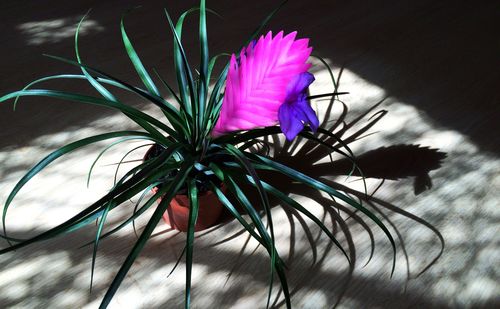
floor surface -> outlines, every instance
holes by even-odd
[[[341,243],[355,251],[356,265],[351,274],[345,258],[312,223],[278,207],[273,208],[279,251],[286,261],[294,308],[396,308],[499,308],[500,253],[499,246],[500,195],[499,85],[498,54],[499,5],[494,1],[471,2],[459,1],[305,1],[291,0],[270,23],[269,31],[298,31],[300,37],[309,37],[315,54],[326,59],[337,75],[342,70],[339,90],[350,92],[342,98],[348,110],[344,120],[351,126],[343,137],[353,136],[377,116],[382,116],[370,130],[349,144],[371,169],[367,184],[369,193],[375,192],[370,206],[384,219],[397,241],[396,273],[391,277],[392,249],[386,237],[369,219],[357,214],[345,222],[351,237],[345,237],[338,225],[335,229]],[[140,1],[5,1],[1,2],[0,94],[16,90],[38,77],[64,73],[79,73],[75,68],[45,57],[41,54],[74,57],[73,36],[78,21],[89,8],[93,9],[82,29],[79,48],[84,62],[136,84],[140,83],[120,42],[119,24],[122,13]],[[101,242],[97,258],[93,292],[89,294],[92,247],[79,247],[95,235],[94,224],[76,233],[0,256],[0,308],[96,308],[136,238],[131,227]],[[10,190],[29,168],[53,150],[71,141],[108,130],[135,128],[126,118],[103,108],[47,99],[23,98],[14,113],[11,102],[0,104],[0,200],[3,204]],[[193,273],[192,308],[265,308],[270,264],[265,251],[241,232],[238,222],[231,222],[197,234]],[[111,185],[114,164],[127,149],[113,149],[101,159],[88,190],[85,183],[88,169],[105,143],[74,153],[49,168],[21,191],[8,213],[7,224],[11,237],[31,237],[63,221],[93,201]],[[161,224],[119,289],[110,308],[182,308],[186,269],[183,263],[167,278],[183,247],[185,236]],[[174,17],[197,2],[145,1],[125,18],[126,29],[147,68],[156,68],[172,83],[175,78],[172,69],[172,40],[162,8],[166,6]],[[224,17],[208,16],[211,54],[236,50],[279,1],[209,1],[208,6]],[[326,181],[333,181],[349,190],[363,191],[362,182],[342,175],[342,160],[332,167],[321,153],[288,159],[288,163]],[[289,192],[332,227],[328,199],[295,186]],[[193,63],[197,60],[196,18],[188,16],[183,39]],[[310,92],[321,93],[333,90],[326,69],[313,59],[315,80]],[[83,81],[47,82],[43,87],[95,94]],[[343,105],[337,101],[327,113],[329,101],[319,100],[313,104],[322,116],[334,121],[340,118]],[[439,168],[429,172],[433,187],[415,195],[415,188],[426,188],[427,172],[442,158],[437,152],[447,153]],[[125,102],[154,113],[158,112],[133,96],[121,94]],[[133,203],[110,215],[110,225],[130,214]],[[277,282],[273,291],[274,306],[284,306]],[[382,177],[390,178],[378,188]],[[370,260],[373,236],[375,248]],[[139,230],[146,221],[138,222]]]

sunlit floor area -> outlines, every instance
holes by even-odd
[[[286,263],[293,308],[436,308],[498,308],[500,304],[500,150],[498,146],[498,94],[493,85],[499,82],[492,41],[488,44],[492,30],[493,3],[471,8],[452,2],[456,7],[439,6],[429,1],[373,9],[373,4],[340,5],[331,1],[312,1],[307,6],[300,1],[291,1],[269,26],[274,30],[297,30],[310,38],[317,54],[325,58],[339,78],[339,91],[349,92],[338,101],[317,100],[312,103],[327,126],[344,116],[345,138],[353,137],[349,144],[354,153],[364,159],[376,150],[381,152],[369,163],[373,166],[401,166],[410,161],[408,170],[386,175],[367,175],[366,188],[360,178],[335,169],[335,161],[342,158],[323,156],[311,162],[312,154],[291,158],[306,172],[327,182],[334,182],[355,196],[372,195],[367,206],[383,219],[396,240],[396,267],[391,277],[393,253],[390,243],[379,227],[359,213],[338,212],[346,226],[331,223],[338,213],[325,210],[327,198],[294,193],[302,204],[321,218],[356,258],[352,271],[346,259],[313,222],[277,205],[272,211],[278,250]],[[74,233],[0,256],[0,308],[96,308],[137,237],[131,225],[99,244],[92,290],[89,294],[93,246],[82,246],[95,238],[95,223]],[[73,103],[22,99],[14,113],[11,104],[0,105],[0,204],[4,202],[15,184],[35,164],[52,151],[80,138],[113,130],[137,129],[126,117],[94,107],[75,107]],[[111,188],[117,163],[127,151],[141,144],[133,141],[125,147],[111,148],[96,164],[87,187],[88,170],[107,143],[96,144],[60,159],[24,187],[7,212],[7,231],[12,238],[29,238],[57,225],[86,207]],[[191,304],[193,308],[264,308],[269,290],[270,266],[268,254],[235,220],[196,233]],[[2,55],[1,94],[18,89],[35,78],[73,69],[41,59],[40,53],[56,53],[73,58],[73,32],[79,19],[91,5],[85,1],[70,5],[60,1],[59,9],[10,2],[2,12],[8,25],[0,33],[1,38],[13,42]],[[171,274],[185,245],[185,235],[161,222],[110,304],[110,308],[182,308],[184,303],[185,267],[183,259]],[[118,26],[120,15],[136,1],[95,5],[82,36],[82,51],[93,65],[103,64],[105,71],[117,70],[125,78],[139,84],[120,44]],[[130,34],[150,66],[171,64],[169,38],[157,8],[173,4],[154,1],[130,16]],[[214,7],[233,28],[214,25],[214,49],[233,49],[278,2],[259,1],[259,6],[214,3]],[[334,87],[321,62],[311,59],[316,80],[311,87],[311,94],[332,92]],[[106,230],[131,214],[138,197],[109,214]],[[430,169],[413,170],[423,159],[420,151],[440,154]],[[285,307],[279,283],[275,277],[271,300],[272,306]],[[162,118],[157,110],[131,97],[128,102]],[[195,1],[173,7],[174,14],[195,5]],[[386,148],[412,146],[414,150],[391,153]],[[459,39],[466,37],[477,30],[464,50]],[[137,164],[137,160],[120,167],[121,175]],[[147,221],[148,213],[135,224],[139,232]],[[135,152],[131,159],[142,160],[146,148]],[[13,18],[25,10],[31,13],[22,19]],[[196,31],[195,17],[186,31]],[[185,43],[196,50],[196,40]],[[78,90],[77,83],[63,86]],[[374,125],[357,136],[369,123]],[[81,91],[90,92],[87,84]]]

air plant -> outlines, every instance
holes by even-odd
[[[3,96],[0,102],[27,96],[47,97],[101,106],[117,110],[141,127],[138,131],[114,131],[85,138],[71,143],[49,154],[31,169],[15,186],[6,200],[3,212],[3,236],[11,244],[0,251],[3,254],[49,239],[75,231],[98,220],[98,228],[93,244],[92,274],[99,241],[128,225],[150,209],[154,210],[104,296],[100,307],[107,307],[136,259],[140,254],[176,194],[181,191],[186,192],[190,203],[185,252],[186,274],[185,305],[189,308],[193,254],[194,230],[199,210],[199,192],[203,186],[214,192],[229,214],[243,226],[245,230],[267,250],[270,258],[270,286],[266,306],[270,305],[273,277],[278,275],[287,308],[291,308],[291,299],[285,272],[285,264],[277,251],[274,233],[277,226],[273,225],[269,196],[276,197],[283,203],[315,222],[319,227],[349,260],[349,256],[328,227],[305,207],[259,176],[262,171],[279,174],[317,191],[325,193],[364,214],[380,227],[387,236],[395,252],[395,243],[384,223],[372,212],[355,199],[258,151],[252,151],[254,145],[265,142],[262,138],[283,132],[289,142],[299,136],[316,145],[345,156],[356,170],[355,158],[348,146],[334,134],[322,128],[309,102],[315,98],[337,96],[342,93],[335,92],[308,97],[307,89],[314,80],[308,61],[312,50],[307,39],[296,39],[297,32],[259,35],[279,7],[267,17],[238,52],[231,55],[230,59],[212,83],[217,62],[223,55],[209,56],[206,21],[207,10],[205,0],[200,0],[200,7],[186,11],[175,24],[166,9],[165,13],[174,41],[174,59],[177,91],[157,74],[157,78],[169,93],[169,100],[164,96],[137,54],[121,20],[121,33],[126,52],[143,84],[140,88],[85,64],[80,57],[78,46],[79,24],[75,37],[75,60],[51,57],[80,68],[83,74],[67,74],[44,77],[31,83],[23,89]],[[7,211],[21,188],[33,177],[58,158],[88,145],[109,140],[113,142],[102,151],[99,157],[110,148],[130,140],[146,140],[158,146],[161,151],[145,160],[122,176],[107,193],[83,210],[57,226],[31,238],[22,240],[9,237],[5,227]],[[190,64],[181,41],[183,23],[186,15],[199,12],[200,63],[196,71]],[[100,96],[91,96],[77,93],[33,88],[36,84],[49,80],[61,80],[75,79],[89,82]],[[145,197],[144,201],[131,216],[107,232],[103,233],[107,215],[119,207],[128,206],[128,200],[142,193]],[[111,90],[116,88],[132,92],[162,111],[164,119],[146,113],[119,100]],[[244,187],[253,186],[258,194],[261,205],[253,205]],[[335,141],[335,145],[324,142]]]

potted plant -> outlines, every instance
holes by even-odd
[[[221,180],[214,175],[207,176],[203,175],[201,179],[197,179],[198,201],[198,216],[194,228],[195,231],[200,231],[210,227],[217,223],[221,216],[224,205],[219,200],[216,194],[210,188],[211,184],[215,185],[219,188],[225,191]],[[187,232],[189,225],[189,221],[190,199],[186,188],[184,185],[172,199],[169,206],[163,215],[163,220],[173,228],[183,232]],[[149,148],[144,157],[145,162],[161,155],[167,149],[159,144],[154,144]],[[168,182],[168,177],[173,178],[177,170],[175,170],[159,184],[152,189],[152,193],[157,193],[160,188]],[[157,202],[160,203],[164,197],[160,197]],[[213,158],[214,162],[217,159]]]
[[[377,216],[354,199],[324,183],[275,160],[264,152],[253,151],[253,146],[267,143],[261,138],[282,133],[289,142],[299,136],[313,144],[344,155],[356,170],[355,158],[348,146],[334,134],[322,128],[309,101],[322,97],[331,97],[341,95],[336,92],[313,96],[308,95],[307,89],[314,80],[308,61],[312,50],[307,39],[298,39],[296,32],[259,35],[277,9],[270,14],[238,52],[232,54],[224,68],[216,76],[214,68],[221,55],[210,57],[208,52],[205,1],[201,0],[199,7],[185,12],[175,24],[166,10],[166,17],[174,38],[174,57],[177,91],[156,73],[159,83],[155,83],[148,70],[144,67],[127,34],[122,19],[121,34],[126,51],[144,86],[137,87],[83,63],[78,50],[79,24],[75,37],[76,60],[49,56],[80,68],[83,74],[49,76],[35,81],[23,89],[3,96],[0,102],[27,96],[41,96],[92,104],[118,110],[143,129],[135,131],[113,131],[85,138],[71,143],[51,153],[34,166],[15,186],[6,200],[3,212],[3,236],[11,245],[1,250],[2,254],[76,230],[97,220],[98,224],[93,260],[100,240],[114,233],[144,214],[149,208],[154,211],[108,289],[100,306],[106,308],[155,228],[168,211],[176,207],[170,202],[179,194],[185,194],[183,226],[172,225],[186,232],[186,283],[185,304],[189,308],[194,235],[196,230],[212,225],[196,226],[202,219],[202,208],[212,208],[215,204],[214,197],[226,211],[243,226],[245,230],[267,250],[271,261],[272,276],[278,275],[287,308],[292,306],[283,262],[276,248],[269,196],[274,197],[315,222],[349,260],[349,256],[326,225],[298,202],[259,176],[262,172],[279,174],[310,188],[327,194],[359,211],[375,222],[387,236],[395,251],[395,244],[390,232]],[[93,143],[110,140],[114,141],[99,156],[112,146],[134,139],[150,141],[153,145],[142,162],[117,180],[109,192],[65,222],[30,239],[22,240],[11,238],[4,229],[7,210],[21,188],[33,177],[58,158]],[[190,64],[182,45],[181,36],[184,17],[194,12],[199,13],[200,64],[195,71]],[[90,83],[101,96],[95,96],[52,90],[31,88],[36,84],[52,79],[79,79]],[[145,200],[130,217],[106,233],[102,233],[107,214],[124,204],[131,198],[142,193],[141,200]],[[129,91],[160,108],[166,121],[123,103],[112,93],[114,88]],[[253,187],[260,201],[258,205],[252,204],[245,190],[247,186]],[[159,91],[160,84],[168,91],[173,101],[167,100]],[[213,196],[208,204],[201,205],[200,200],[205,193]],[[268,226],[263,223],[262,216],[267,218]],[[267,302],[269,307],[271,288]],[[335,145],[324,141],[335,141]]]

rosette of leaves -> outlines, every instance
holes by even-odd
[[[152,208],[152,214],[106,292],[100,307],[106,308],[169,206],[170,201],[181,189],[186,190],[190,201],[189,225],[187,233],[185,250],[186,272],[185,306],[189,308],[193,254],[194,228],[199,209],[198,192],[202,186],[206,186],[216,194],[229,213],[267,250],[270,258],[270,282],[267,307],[270,303],[274,275],[279,278],[287,307],[291,307],[290,294],[284,269],[285,265],[276,248],[269,195],[278,198],[283,204],[293,208],[316,223],[349,260],[349,256],[330,230],[319,219],[293,199],[259,177],[259,171],[263,170],[284,175],[295,181],[325,193],[353,207],[371,219],[385,232],[395,251],[395,243],[389,231],[379,218],[357,201],[322,182],[278,162],[264,154],[251,151],[252,146],[264,142],[258,138],[280,133],[279,126],[273,126],[229,133],[215,137],[211,135],[221,109],[229,63],[218,73],[213,84],[208,83],[215,77],[214,66],[223,54],[209,58],[206,22],[207,10],[205,0],[200,0],[200,6],[184,12],[175,24],[165,9],[165,14],[174,39],[174,57],[177,91],[156,73],[159,83],[155,83],[136,52],[125,29],[123,19],[120,26],[125,49],[143,85],[138,87],[83,63],[78,52],[78,34],[82,21],[78,26],[75,37],[76,61],[48,56],[80,68],[83,74],[67,74],[44,77],[29,84],[22,90],[7,94],[0,98],[0,102],[15,99],[14,106],[19,98],[25,96],[47,97],[111,108],[122,113],[143,129],[135,131],[114,131],[85,138],[71,143],[49,154],[24,175],[12,190],[5,203],[2,216],[3,236],[11,245],[0,251],[3,254],[46,240],[75,231],[97,220],[98,226],[93,244],[92,275],[99,241],[128,225]],[[20,240],[10,237],[5,229],[6,217],[9,207],[21,188],[47,166],[62,156],[94,143],[108,140],[112,143],[100,153],[97,159],[110,148],[131,140],[145,140],[160,146],[164,150],[146,160],[118,179],[108,193],[63,223],[32,238]],[[191,13],[199,13],[200,64],[196,71],[191,67],[181,41],[184,18]],[[101,96],[92,96],[70,92],[32,88],[43,81],[74,79],[88,81]],[[157,192],[146,198],[131,216],[107,232],[102,233],[108,213],[127,203],[133,197],[143,193],[142,200],[153,187],[158,187]],[[112,89],[118,89],[131,92],[160,109],[167,120],[163,121],[138,109],[125,104],[114,95]],[[343,147],[335,148],[306,129],[300,133],[301,137],[345,156],[354,162],[354,157],[347,145],[329,131],[318,127],[317,133],[334,140]],[[254,186],[258,193],[261,205],[251,205],[246,192],[241,188],[246,185]],[[259,26],[243,46],[252,41],[281,6],[280,4]],[[158,85],[163,86],[175,102],[168,101],[160,92]],[[244,216],[238,210],[239,206],[246,212]],[[228,191],[219,189],[222,182]],[[161,202],[156,206],[156,201],[162,197]]]

